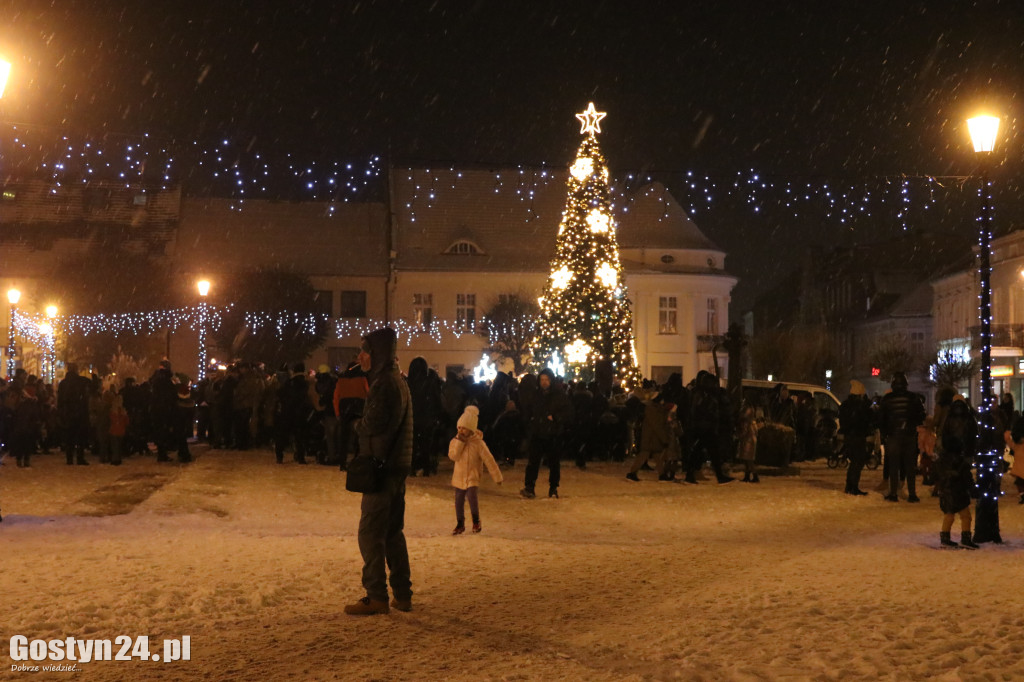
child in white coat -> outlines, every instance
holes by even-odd
[[[473,522],[473,533],[479,533],[482,529],[479,513],[478,500],[478,487],[485,464],[493,480],[500,485],[503,480],[502,474],[494,458],[484,441],[482,432],[477,429],[479,409],[472,405],[467,407],[457,422],[458,434],[451,440],[448,457],[455,463],[452,479],[452,484],[455,489],[455,506],[457,525],[451,534],[458,535],[465,532],[464,504],[468,498]]]

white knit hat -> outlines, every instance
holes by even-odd
[[[477,430],[479,410],[476,406],[470,405],[465,408],[465,410],[458,420],[457,426],[461,428],[465,428],[473,431]]]

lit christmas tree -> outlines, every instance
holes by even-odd
[[[542,309],[538,335],[534,344],[534,358],[539,362],[553,366],[561,364],[575,376],[592,371],[599,361],[610,360],[624,386],[632,386],[640,380],[632,332],[632,318],[616,242],[616,226],[612,215],[608,169],[597,140],[601,120],[607,114],[596,111],[591,102],[586,111],[576,116],[582,123],[581,133],[585,136],[569,171],[567,200],[559,228],[555,254],[551,262],[550,275],[539,303]]]

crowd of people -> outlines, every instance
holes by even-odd
[[[548,369],[518,377],[499,372],[493,382],[477,383],[453,373],[442,379],[421,356],[411,361],[403,378],[411,399],[412,445],[409,475],[437,475],[440,458],[461,438],[460,453],[478,450],[476,440],[500,467],[508,469],[525,459],[521,496],[534,499],[542,466],[547,469],[548,497],[558,498],[563,460],[585,469],[592,460],[632,461],[625,478],[638,483],[642,471],[653,470],[659,480],[698,484],[706,463],[719,485],[733,481],[726,467],[731,461],[743,465],[743,482],[758,483],[759,440],[773,430],[791,434],[782,444],[794,459],[814,458],[823,440],[827,449],[841,446],[849,462],[844,492],[861,496],[860,477],[871,450],[884,451],[883,479],[887,482],[886,501],[899,501],[898,491],[905,484],[909,503],[919,502],[916,483],[919,473],[951,515],[963,514],[962,495],[949,492],[950,480],[966,480],[963,462],[972,463],[978,448],[974,412],[963,398],[946,389],[937,393],[935,415],[926,414],[922,396],[909,392],[905,375],[897,374],[887,395],[869,399],[863,385],[855,380],[837,415],[818,414],[779,384],[762,404],[743,402],[737,409],[715,375],[702,371],[686,386],[678,373],[659,386],[648,381],[628,392],[616,385],[610,373],[597,371],[592,382],[565,381]],[[19,467],[30,467],[33,455],[62,447],[68,465],[88,465],[87,453],[102,464],[120,465],[125,457],[153,453],[158,461],[190,461],[189,441],[207,441],[212,448],[245,450],[271,445],[280,464],[290,449],[294,463],[313,461],[342,468],[359,451],[357,429],[370,388],[369,373],[355,361],[341,373],[324,366],[310,373],[301,362],[269,374],[261,364],[240,362],[212,373],[194,385],[164,361],[146,381],[82,376],[73,362],[56,388],[21,370],[0,389],[0,441]],[[1024,426],[1007,395],[997,415],[1008,446],[1024,445]],[[459,427],[468,406],[473,410],[471,433]],[[471,491],[467,497],[475,517],[476,497]],[[954,426],[971,434],[949,435]],[[1024,479],[1017,480],[1024,504]],[[953,452],[963,460],[947,461]]]

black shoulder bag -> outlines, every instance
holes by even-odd
[[[398,428],[392,438],[383,458],[376,456],[373,452],[357,455],[347,464],[346,490],[358,493],[376,493],[382,491],[388,472],[390,457],[398,437],[403,431],[409,409],[409,404],[407,404]]]

